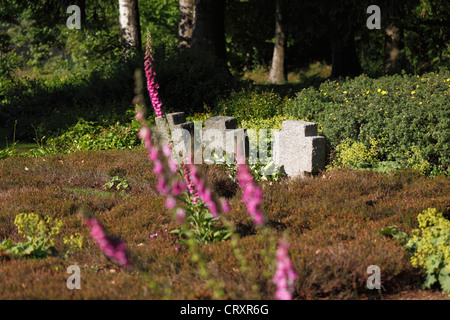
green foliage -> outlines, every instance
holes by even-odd
[[[135,66],[131,62],[120,66],[116,65],[112,74],[105,74],[99,71],[81,77],[73,76],[63,80],[23,79],[12,81],[3,81],[0,86],[0,116],[1,122],[8,129],[11,136],[16,119],[17,121],[17,139],[24,141],[32,141],[35,137],[36,133],[40,136],[56,136],[69,126],[75,125],[80,117],[88,121],[112,122],[124,117],[126,111],[130,108],[133,95],[133,74]]]
[[[0,243],[0,249],[17,256],[27,256],[40,259],[47,257],[49,255],[55,255],[57,252],[55,248],[55,237],[59,235],[63,226],[62,220],[57,219],[53,219],[48,216],[42,219],[36,214],[32,213],[30,214],[22,213],[17,215],[14,222],[18,229],[18,233],[27,239],[28,241],[15,244],[9,238]],[[78,233],[77,233],[68,237],[64,237],[63,242],[68,246],[68,250],[62,255],[65,257],[82,247],[82,236]]]
[[[379,235],[387,236],[388,237],[392,237],[399,241],[405,245],[408,241],[410,239],[409,235],[405,232],[403,232],[399,231],[397,226],[396,225],[392,225],[385,228],[378,232]]]
[[[228,228],[220,224],[220,218],[214,218],[212,214],[209,211],[204,203],[198,199],[196,203],[192,203],[192,199],[189,196],[183,199],[186,204],[186,217],[185,221],[180,228],[171,230],[171,233],[178,235],[181,239],[181,243],[186,243],[190,241],[194,241],[199,244],[207,244],[213,242],[218,242],[223,241],[231,237],[232,231]]]
[[[431,164],[426,160],[424,158],[423,154],[417,146],[413,145],[410,152],[407,152],[406,156],[407,158],[405,167],[410,168],[411,168],[418,171],[423,174],[429,174],[432,168]]]
[[[444,168],[450,163],[449,153],[450,143],[448,139],[449,133],[450,109],[447,101],[450,90],[450,72],[444,69],[437,73],[428,73],[421,76],[396,75],[373,79],[363,75],[352,80],[338,81],[328,81],[320,85],[319,89],[309,88],[303,90],[285,104],[285,113],[300,119],[305,118],[318,123],[323,126],[323,135],[328,139],[332,153],[342,141],[349,138],[369,146],[371,139],[376,139],[381,142],[378,150],[377,161],[394,161],[408,164],[408,157],[412,167],[413,163],[422,170],[428,170],[425,160],[432,166],[440,166]],[[416,153],[420,149],[420,156]]]
[[[235,117],[240,124],[243,121],[253,121],[267,119],[281,115],[283,111],[283,99],[277,94],[272,91],[266,91],[260,92],[251,89],[249,90],[242,90],[231,95],[232,97],[219,101],[213,110],[214,114],[226,115]]]
[[[255,130],[258,133],[260,129],[277,130],[281,130],[283,121],[290,120],[299,120],[296,117],[282,114],[277,114],[268,118],[257,118],[257,117],[242,121],[242,127]]]
[[[411,257],[411,262],[414,267],[422,267],[426,276],[424,287],[429,288],[434,284],[439,283],[442,289],[450,294],[450,221],[443,216],[442,212],[438,212],[436,208],[430,208],[420,213],[417,217],[419,228],[412,231],[412,235],[406,246],[411,249],[415,254]]]
[[[161,44],[172,46],[177,45],[178,41],[177,37],[179,13],[179,4],[178,0],[161,0],[157,1],[139,1],[139,9],[142,35],[142,39],[145,39],[146,30],[149,30],[152,35],[152,41],[153,45],[157,46]]]
[[[449,67],[450,49],[448,45],[449,39],[449,33],[444,31],[450,23],[450,17],[448,9],[448,2],[444,0],[424,0],[419,2],[412,8],[410,14],[406,16],[404,20],[405,29],[405,40],[406,46],[404,51],[410,65],[409,68],[416,73],[420,73],[424,71],[435,70],[439,67]]]
[[[260,159],[256,159],[256,160],[248,164],[249,170],[253,177],[255,182],[266,181],[271,184],[279,181],[286,176],[275,163],[271,160],[267,163],[263,163]],[[238,182],[236,177],[238,166],[235,162],[231,164],[225,164],[229,173],[229,176],[233,182]]]
[[[115,176],[111,178],[111,180],[104,184],[103,187],[105,189],[110,189],[114,188],[119,191],[121,190],[124,191],[128,189],[129,187],[128,181],[124,178],[120,178],[119,176]]]
[[[65,48],[71,59],[56,59],[51,69],[59,71],[61,79],[68,78],[74,74],[80,75],[82,74],[87,75],[95,71],[99,71],[109,73],[114,70],[114,65],[118,63],[123,58],[120,43],[119,28],[114,28],[111,30],[88,30],[85,32],[80,32],[69,29],[65,27],[61,27],[61,37],[66,40]]]
[[[13,156],[17,155],[17,152],[13,145],[12,147],[6,147],[5,149],[1,149],[0,152],[0,159],[2,159]]]
[[[119,149],[130,149],[141,144],[137,135],[140,125],[136,120],[132,119],[130,123],[121,124],[120,121],[107,127],[97,125],[93,122],[80,119],[77,124],[71,127],[60,136],[48,140],[47,143],[54,148],[67,152],[72,152],[80,150],[96,150]]]
[[[359,169],[372,167],[372,166],[376,160],[376,158],[378,151],[378,146],[379,142],[375,139],[369,139],[370,146],[369,147],[365,145],[361,142],[355,141],[351,138],[347,138],[340,143],[336,148],[336,158],[333,163],[334,166],[340,166],[349,167],[355,169]]]
[[[194,115],[186,117],[186,121],[193,121],[191,122],[197,121],[201,121],[202,123],[206,120],[212,117],[212,114],[210,113],[195,113]]]

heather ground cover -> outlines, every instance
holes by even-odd
[[[54,243],[59,254],[66,251],[61,237],[77,233],[83,235],[83,248],[66,257],[57,254],[41,259],[18,257],[2,252],[0,274],[0,298],[8,299],[209,299],[220,293],[224,299],[274,299],[275,285],[272,280],[276,270],[275,251],[278,239],[285,231],[289,234],[291,262],[298,275],[294,285],[293,299],[334,299],[382,298],[377,290],[367,290],[367,266],[376,265],[381,267],[382,296],[419,288],[424,279],[419,268],[414,268],[410,262],[410,255],[394,237],[379,235],[382,229],[394,225],[402,232],[410,233],[417,226],[416,215],[431,206],[448,215],[449,180],[444,176],[431,178],[412,171],[402,171],[388,175],[372,171],[333,170],[320,176],[280,182],[275,184],[259,182],[264,192],[262,211],[266,214],[268,228],[257,228],[241,200],[242,192],[230,179],[224,166],[203,164],[199,169],[213,185],[219,194],[226,195],[232,210],[226,215],[235,225],[240,237],[239,242],[226,241],[209,243],[198,247],[198,253],[206,263],[207,273],[201,273],[200,262],[192,259],[192,251],[188,245],[178,243],[179,237],[169,231],[179,227],[174,216],[165,206],[166,198],[156,190],[157,178],[143,148],[139,147],[132,150],[82,151],[66,155],[49,155],[37,158],[9,157],[0,161],[1,239],[9,238],[15,242],[23,241],[14,224],[15,217],[20,213],[36,213],[40,216],[60,219],[63,223],[60,236]],[[105,256],[89,236],[88,230],[78,215],[78,208],[84,204],[111,234],[119,236],[128,246],[132,262],[137,268],[127,269]],[[82,290],[70,290],[66,288],[67,267],[73,264],[81,266]],[[122,189],[103,187],[115,176],[119,176],[127,182],[127,187]]]

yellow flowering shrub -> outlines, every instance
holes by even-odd
[[[415,253],[411,258],[411,262],[414,267],[423,267],[426,275],[426,279],[424,287],[429,288],[434,284],[438,282],[442,289],[450,293],[450,221],[444,217],[442,213],[433,208],[429,208],[418,215],[417,220],[420,228],[413,230],[412,235],[406,246],[412,249]]]
[[[18,230],[18,233],[28,240],[28,241],[15,244],[9,238],[0,243],[0,250],[4,250],[11,254],[19,256],[28,256],[36,258],[45,258],[48,254],[55,255],[57,252],[54,246],[55,246],[55,237],[58,236],[63,225],[62,221],[58,219],[53,219],[47,216],[42,219],[36,213],[22,213],[17,215],[14,222]],[[69,254],[82,247],[83,238],[81,234],[77,233],[68,237],[64,237],[63,241],[66,246],[68,246],[68,250],[61,256],[65,257]]]
[[[337,153],[336,158],[333,162],[333,166],[340,166],[354,168],[354,169],[369,168],[375,163],[378,151],[379,140],[372,138],[369,139],[370,146],[369,147],[360,141],[356,141],[350,138],[347,138],[340,143],[336,148]]]

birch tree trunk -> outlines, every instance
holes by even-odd
[[[141,52],[142,48],[140,25],[139,11],[138,6],[138,0],[119,0],[119,17],[121,36],[121,42],[123,49],[125,55],[128,55],[132,50],[136,50],[137,52]]]

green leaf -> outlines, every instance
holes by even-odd
[[[450,269],[448,268],[442,268],[439,274],[438,278],[440,285],[442,289],[443,290],[450,294]]]
[[[388,236],[392,236],[398,232],[398,227],[396,225],[392,225],[392,226],[387,227],[378,232],[378,234]]]
[[[433,284],[435,284],[437,280],[435,275],[433,274],[427,274],[426,277],[425,281],[423,285],[424,288],[430,289]]]

